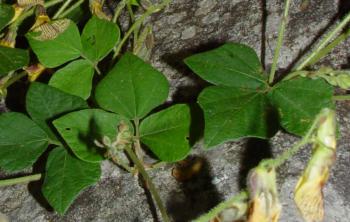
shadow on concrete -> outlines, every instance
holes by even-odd
[[[182,222],[191,221],[194,219],[207,212],[218,204],[222,201],[222,197],[218,192],[215,186],[212,182],[213,176],[208,162],[205,158],[191,156],[194,158],[201,158],[203,162],[203,166],[200,172],[192,177],[181,182],[179,184],[180,189],[172,192],[169,199],[167,201],[167,207],[169,215],[173,218],[174,222]]]
[[[263,139],[253,138],[249,138],[246,143],[245,145],[245,149],[240,159],[239,183],[239,189],[245,189],[246,187],[246,182],[247,176],[250,170],[258,165],[261,160],[264,159],[270,158],[272,157],[272,153],[271,148],[268,141]]]

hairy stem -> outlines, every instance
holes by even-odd
[[[161,10],[168,5],[171,1],[172,0],[164,0],[162,3],[155,5],[150,6],[144,14],[142,15],[137,19],[126,33],[122,39],[114,50],[114,54],[112,60],[112,61],[116,59],[116,58],[119,54],[122,48],[126,42],[127,40],[134,31],[134,30],[138,29],[141,24],[143,23],[146,18],[152,14]]]
[[[112,161],[117,165],[123,168],[127,171],[132,174],[134,173],[134,169],[131,167],[125,162],[120,158],[118,156],[114,155],[115,156],[111,156]]]
[[[313,123],[301,141],[294,145],[290,148],[285,151],[280,155],[274,159],[270,159],[263,161],[262,165],[268,168],[276,168],[282,165],[283,164],[293,156],[305,145],[311,142],[312,141],[312,137],[314,132],[317,127],[320,120],[320,116],[318,115],[315,119]]]
[[[195,222],[206,222],[210,221],[218,215],[218,214],[232,205],[236,202],[240,202],[245,201],[248,199],[248,195],[249,196],[247,191],[242,191],[242,192],[235,196],[234,196],[227,200],[221,203],[207,213],[208,214],[203,215],[194,221]]]
[[[276,72],[278,59],[279,57],[281,48],[283,43],[284,33],[285,31],[288,18],[289,11],[291,0],[286,0],[283,17],[282,18],[279,29],[278,38],[276,48],[274,54],[272,66],[270,72],[269,79],[269,83],[272,84],[274,80],[274,77]]]
[[[165,207],[156,188],[148,174],[145,169],[143,165],[139,160],[134,152],[130,146],[126,146],[126,148],[125,149],[130,158],[134,163],[142,176],[145,182],[147,187],[151,193],[153,197],[155,202],[159,209],[164,222],[170,222],[170,219],[168,215]]]
[[[18,184],[27,183],[34,181],[40,180],[42,176],[41,174],[35,174],[33,175],[32,175],[16,178],[1,180],[0,181],[0,187],[9,186]]]
[[[57,19],[60,15],[69,5],[72,1],[73,0],[66,0],[55,14],[54,13],[53,19]]]
[[[309,61],[308,66],[310,66],[314,64],[329,53],[337,46],[344,41],[350,36],[350,29],[347,30],[347,31],[337,37],[337,38],[324,48],[320,50],[318,54],[316,55]]]
[[[333,95],[333,100],[336,101],[343,101],[350,100],[350,95],[335,95],[334,97]]]
[[[127,0],[121,0],[123,1],[119,2],[114,14],[112,21],[115,23],[117,22],[117,20],[119,17],[122,11],[125,7],[127,2],[129,1]]]
[[[13,75],[12,77],[5,82],[4,83],[3,85],[0,85],[0,90],[3,90],[7,88],[14,83],[28,74],[26,73],[28,72],[24,71],[18,74]]]
[[[137,55],[140,51],[142,48],[142,47],[148,36],[152,31],[152,27],[149,25],[148,24],[140,34],[138,37],[138,39],[134,42],[134,46],[133,53]]]
[[[58,18],[63,18],[73,11],[75,9],[81,5],[84,1],[85,0],[80,0],[74,4],[60,15]]]
[[[294,70],[301,70],[308,66],[309,66],[311,61],[315,62],[313,58],[318,57],[319,53],[321,52],[323,48],[325,48],[328,43],[350,22],[350,13],[348,13],[342,21],[338,24],[324,37],[316,48],[298,65],[296,66]]]

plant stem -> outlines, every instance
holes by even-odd
[[[134,152],[130,146],[126,146],[126,148],[125,149],[128,154],[130,158],[134,163],[141,174],[154,199],[156,204],[158,207],[161,213],[162,218],[164,222],[170,222],[170,219],[168,215],[165,207],[161,199],[155,186],[144,168],[142,163],[139,160]]]
[[[134,169],[131,167],[120,158],[118,156],[114,155],[115,156],[111,156],[112,161],[117,165],[121,166],[123,168],[127,171],[132,174],[134,173]]]
[[[320,115],[318,115],[304,137],[303,137],[301,141],[294,145],[290,148],[285,151],[275,159],[270,159],[266,160],[261,163],[264,167],[269,168],[276,168],[282,165],[283,164],[293,156],[305,145],[309,143],[312,139],[313,134],[320,121]]]
[[[136,56],[139,53],[142,48],[142,47],[148,36],[152,31],[152,27],[149,25],[148,24],[140,34],[138,37],[138,38],[134,43],[133,52]]]
[[[347,39],[350,35],[350,30],[349,28],[346,32],[338,36],[337,38],[324,48],[320,50],[318,54],[316,55],[309,61],[308,66],[310,66],[314,64],[329,53],[337,46],[342,42]]]
[[[333,100],[336,101],[343,101],[350,100],[350,95],[335,95],[334,97],[333,95]]]
[[[84,1],[85,0],[80,0],[74,4],[59,16],[58,18],[63,18],[73,11],[75,9],[81,5]]]
[[[63,144],[57,140],[53,140],[49,139],[49,143],[50,145],[63,146]]]
[[[116,58],[119,54],[123,46],[132,33],[141,25],[146,18],[152,14],[161,10],[168,5],[171,1],[172,0],[164,0],[162,3],[155,5],[150,6],[144,14],[140,16],[130,28],[124,36],[122,40],[118,43],[117,47],[114,50],[114,54],[113,56],[112,61],[116,59]]]
[[[61,13],[65,10],[72,1],[73,0],[66,0],[55,14],[54,13],[53,19],[57,19]]]
[[[283,81],[289,80],[299,76],[305,76],[310,72],[302,70],[300,71],[298,71],[292,72],[285,76],[282,80]]]
[[[274,80],[275,72],[276,74],[277,64],[280,52],[282,45],[287,22],[288,18],[289,11],[291,0],[286,0],[283,17],[282,18],[279,29],[278,38],[276,48],[274,54],[272,66],[270,72],[269,79],[269,83],[272,84]]]
[[[143,154],[140,142],[140,134],[139,130],[140,120],[137,118],[134,119],[135,131],[135,151],[136,155],[142,164],[143,165],[144,165],[143,156]]]
[[[2,85],[0,85],[0,90],[3,90],[7,88],[14,83],[28,74],[26,73],[28,72],[24,71],[20,73],[15,75],[9,79]]]
[[[218,215],[218,214],[232,205],[236,202],[239,202],[246,201],[248,197],[248,193],[247,191],[243,191],[237,195],[232,197],[224,202],[221,203],[207,213],[208,214],[203,215],[194,221],[195,222],[206,222],[210,221]]]
[[[94,68],[98,75],[101,75],[102,74],[98,67],[99,66],[83,54],[81,52],[81,57],[90,63],[93,68]]]
[[[318,57],[318,55],[325,46],[334,38],[336,34],[344,28],[350,21],[350,13],[348,13],[342,21],[334,27],[334,29],[329,32],[321,41],[317,47],[308,55],[306,59],[301,62],[294,70],[298,70],[297,71],[304,69],[305,67],[310,65],[310,61],[316,62],[314,60],[315,57]]]
[[[42,176],[41,174],[36,174],[32,175],[16,178],[1,180],[0,181],[0,187],[8,186],[13,185],[24,183],[28,183],[34,181],[40,180]]]
[[[122,11],[125,7],[128,0],[121,0],[123,1],[119,2],[117,7],[115,11],[115,13],[112,20],[115,24],[116,23]]]

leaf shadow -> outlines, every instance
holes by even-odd
[[[250,170],[258,165],[260,161],[264,159],[270,158],[272,157],[272,153],[270,145],[268,141],[264,139],[252,138],[250,138],[246,140],[244,152],[240,155],[242,155],[240,159],[240,166],[238,179],[239,183],[239,189],[245,189],[246,187],[246,182],[247,176]]]
[[[178,182],[180,190],[173,190],[168,199],[166,204],[169,214],[173,219],[174,222],[178,222],[191,221],[201,215],[207,212],[221,202],[223,198],[219,193],[215,186],[212,182],[213,178],[209,162],[205,158],[197,156],[192,156],[188,158],[201,158],[203,161],[203,167],[199,173],[188,180],[182,182]]]
[[[175,102],[185,102],[187,103],[196,102],[197,98],[199,94],[203,89],[211,84],[204,80],[189,69],[184,62],[184,59],[192,55],[214,49],[224,44],[226,41],[212,41],[192,48],[182,49],[177,52],[169,54],[165,54],[161,57],[161,61],[167,64],[174,69],[183,76],[179,76],[180,80],[183,79],[188,82],[192,82],[194,84],[188,84],[184,86],[183,84],[177,87],[172,96],[172,100]],[[186,79],[183,78],[186,77]]]
[[[267,9],[267,0],[260,0],[261,14],[261,43],[260,54],[260,58],[263,69],[265,69],[266,59],[266,39],[267,21],[268,12]]]
[[[87,144],[87,148],[92,152],[96,152],[103,157],[106,149],[98,147],[95,144],[95,140],[100,141],[102,141],[104,135],[100,134],[101,130],[97,123],[96,119],[94,117],[89,120],[89,124],[88,131],[87,133],[79,132],[78,137],[79,141],[83,143]],[[113,139],[115,138],[110,138]]]
[[[42,175],[41,179],[37,181],[30,182],[28,185],[28,190],[31,195],[40,205],[42,207],[51,212],[54,211],[53,209],[48,202],[42,192],[42,187],[44,183],[44,181],[46,170],[46,163],[50,152],[53,148],[51,145],[38,159],[34,164],[32,169],[32,174],[36,174],[41,173]]]

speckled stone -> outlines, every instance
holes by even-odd
[[[154,25],[155,45],[151,61],[154,66],[165,74],[171,85],[171,91],[168,102],[193,102],[206,83],[187,69],[181,60],[194,53],[212,49],[226,42],[238,42],[247,44],[256,50],[266,67],[270,67],[284,1],[280,0],[261,1],[255,0],[173,0],[166,10],[155,15],[149,20]],[[186,183],[179,183],[171,175],[171,165],[152,171],[151,176],[168,208],[169,213],[175,221],[181,222],[190,221],[225,199],[236,193],[245,186],[245,177],[248,170],[256,165],[261,159],[276,155],[297,142],[297,138],[281,131],[268,142],[255,139],[247,139],[236,142],[228,142],[212,150],[203,151],[201,139],[194,145],[193,154],[205,158],[205,167],[199,176]],[[34,185],[19,185],[0,189],[0,213],[5,215],[12,221],[20,222],[33,221],[100,221],[141,222],[161,221],[154,216],[154,210],[149,204],[149,198],[141,187],[138,180],[105,161],[102,165],[103,175],[101,181],[81,194],[63,217],[45,209],[45,204]],[[285,44],[282,48],[279,64],[280,71],[290,68],[316,38],[339,17],[339,12],[343,12],[348,5],[345,0],[313,0],[307,10],[303,11],[299,7],[301,0],[292,1],[291,14],[286,32]],[[350,178],[349,174],[350,164],[350,102],[338,102],[337,107],[341,136],[338,143],[337,161],[331,172],[330,179],[324,190],[326,211],[325,222],[348,222],[350,217],[350,194],[349,190]],[[304,149],[278,170],[278,180],[283,210],[280,222],[302,222],[298,212],[293,202],[293,192],[296,181],[310,156],[310,149]],[[322,64],[329,65],[336,68],[349,67],[349,51],[350,41],[348,40],[335,49],[331,54],[322,60]]]

